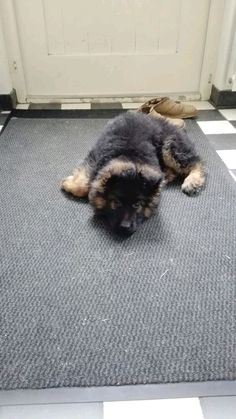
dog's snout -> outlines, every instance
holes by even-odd
[[[132,225],[132,224],[131,220],[125,219],[123,220],[122,221],[120,225],[120,228],[125,229],[130,229]]]
[[[131,228],[126,228],[120,227],[118,231],[119,234],[123,236],[127,237],[133,234],[135,230]]]
[[[136,230],[136,223],[134,221],[130,220],[122,220],[121,224],[120,222],[119,231],[120,233],[127,236],[133,234]]]

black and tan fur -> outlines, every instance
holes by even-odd
[[[161,189],[164,184],[172,181],[178,176],[184,177],[182,191],[189,195],[199,192],[205,182],[205,173],[203,164],[194,147],[190,141],[185,130],[179,130],[174,126],[163,119],[155,119],[139,113],[128,112],[115,118],[108,123],[92,149],[84,161],[74,173],[62,181],[62,189],[80,198],[87,197],[94,208],[105,213],[108,217],[113,227],[124,232],[132,233],[143,220],[149,218],[153,213],[159,202]]]

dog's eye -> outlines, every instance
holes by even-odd
[[[132,205],[134,209],[140,209],[142,206],[142,202],[140,201],[141,202],[137,202]]]
[[[119,199],[114,199],[114,202],[116,206],[121,206],[121,203]]]
[[[111,208],[114,209],[115,209],[121,206],[121,202],[117,199],[113,199],[111,202]]]

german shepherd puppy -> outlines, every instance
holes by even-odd
[[[132,234],[142,222],[153,214],[159,202],[161,189],[164,184],[172,181],[178,176],[185,177],[181,187],[183,192],[189,195],[197,194],[204,185],[205,181],[205,173],[203,164],[200,158],[196,153],[194,146],[190,141],[185,130],[179,129],[162,118],[158,119],[139,113],[127,112],[108,122],[93,148],[82,163],[75,171],[73,175],[64,179],[61,185],[62,189],[80,198],[88,197],[89,201],[96,210],[105,214],[113,229],[123,234]]]

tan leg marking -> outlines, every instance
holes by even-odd
[[[164,173],[164,183],[165,185],[169,183],[170,183],[176,179],[177,175],[178,174],[171,169],[167,168]]]
[[[183,192],[189,195],[197,193],[201,190],[205,183],[205,172],[203,163],[200,161],[194,164],[191,164],[185,167],[181,167],[180,163],[175,160],[171,154],[170,150],[163,150],[163,159],[167,169],[167,171],[171,170],[175,172],[180,175],[184,175],[187,176],[182,184],[181,188]]]
[[[162,153],[164,162],[166,167],[166,169],[167,173],[170,169],[172,172],[176,172],[178,174],[183,174],[185,173],[183,168],[181,166],[173,157],[169,149],[167,148],[168,149],[163,149]]]
[[[73,194],[74,196],[81,197],[85,197],[88,195],[89,189],[89,177],[84,168],[80,168],[75,170],[73,175],[68,177],[63,180],[61,184],[61,188],[67,192]]]

